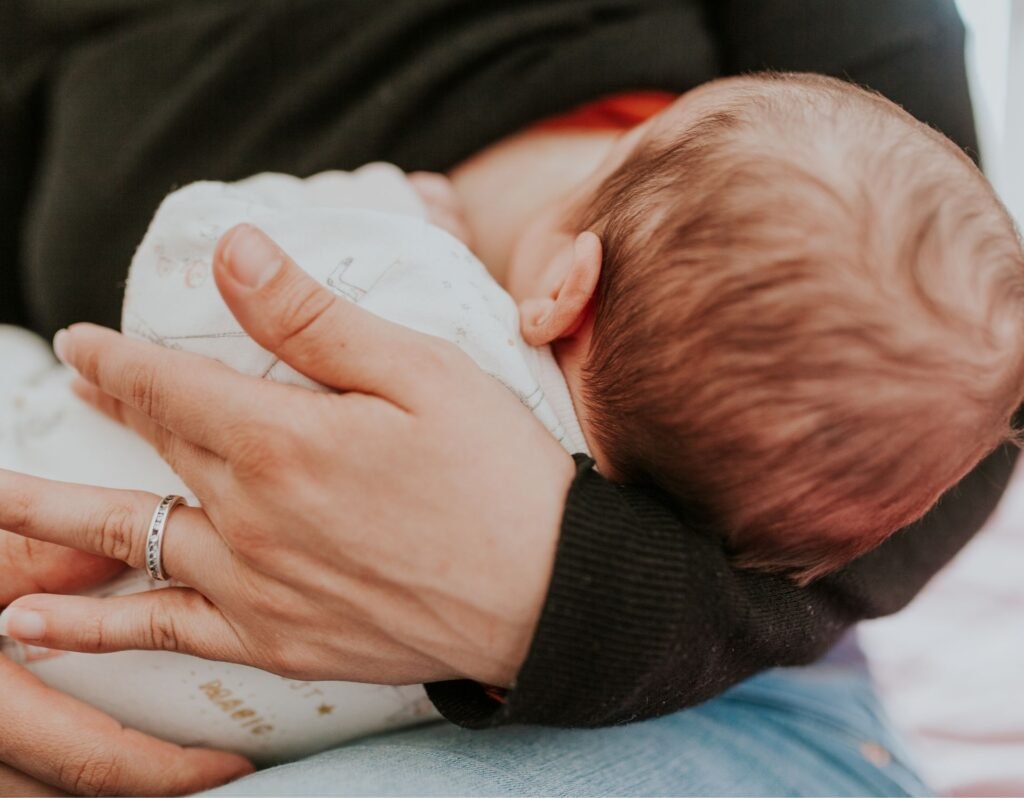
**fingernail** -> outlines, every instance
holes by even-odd
[[[230,273],[236,281],[247,287],[258,289],[269,281],[277,272],[283,264],[281,252],[262,231],[250,225],[239,225],[227,233],[227,240],[223,243],[222,256]]]
[[[63,329],[58,330],[53,339],[53,349],[56,356],[62,363],[67,364],[68,330]]]
[[[9,607],[0,614],[0,635],[12,637],[24,641],[29,641],[42,639],[45,633],[45,619],[40,613],[15,607]]]

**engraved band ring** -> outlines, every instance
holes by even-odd
[[[150,577],[159,581],[166,581],[168,578],[163,568],[163,558],[162,553],[164,536],[168,518],[173,509],[180,504],[185,504],[185,500],[179,495],[168,495],[161,500],[153,514],[148,530],[145,547],[145,553],[146,569]]]

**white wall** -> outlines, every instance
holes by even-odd
[[[986,170],[993,183],[1018,220],[1024,221],[1024,0],[956,0],[968,29],[968,68]]]
[[[1005,122],[1000,165],[999,188],[1003,197],[1018,220],[1024,225],[1024,0],[1013,0],[1012,14],[1009,29],[1009,51],[1007,79]]]

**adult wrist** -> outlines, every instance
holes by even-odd
[[[623,721],[623,709],[630,703],[624,693],[636,692],[650,669],[646,659],[662,658],[660,637],[675,631],[655,605],[660,604],[657,578],[674,579],[680,576],[668,550],[679,550],[679,539],[668,539],[660,532],[653,532],[653,540],[636,540],[635,531],[644,524],[618,485],[608,482],[595,471],[590,457],[575,455],[576,473],[568,494],[551,581],[528,655],[513,685],[502,694],[489,686],[464,679],[427,684],[428,695],[445,718],[465,727],[480,729],[516,722],[558,726],[600,726]],[[646,509],[668,514],[658,502]],[[653,523],[650,530],[665,529],[664,523]]]

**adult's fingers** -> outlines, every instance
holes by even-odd
[[[306,376],[336,390],[362,392],[387,398],[401,405],[422,386],[415,368],[436,351],[431,339],[365,311],[353,303],[340,299],[312,278],[258,228],[243,224],[230,229],[219,241],[214,258],[214,276],[224,300],[243,328],[260,344]]]
[[[215,493],[223,482],[226,469],[225,461],[214,453],[177,435],[147,416],[106,393],[79,376],[71,383],[72,390],[81,399],[113,420],[131,429],[150,444],[202,501]]]
[[[252,772],[252,767],[248,761],[235,754],[176,746],[125,728],[99,711],[46,686],[35,677],[9,660],[0,657],[0,682],[5,686],[0,708],[0,761],[38,780],[75,794],[160,795],[189,793],[217,785]]]
[[[110,489],[48,480],[0,469],[0,528],[30,538],[66,546],[121,561],[137,569],[145,566],[145,543],[152,516],[162,497],[145,492]],[[179,506],[172,511],[166,523],[162,553],[164,572],[184,583],[201,588],[217,584],[231,568],[231,553],[201,509]]]
[[[197,591],[186,588],[171,587],[124,596],[103,598],[41,594],[21,597],[0,613],[0,633],[21,641],[48,648],[93,653],[107,653],[126,650],[158,650],[185,653],[213,660],[238,662],[246,659],[245,647],[231,625],[214,605]]]
[[[23,537],[0,529],[0,606],[6,605],[23,594],[45,592],[70,593],[106,581],[124,568],[124,564],[118,561],[60,546]]]
[[[15,769],[0,763],[0,796],[17,796],[21,798],[49,798],[53,796],[68,796],[67,792],[51,785],[45,784]]]
[[[224,456],[238,427],[251,421],[260,406],[252,402],[252,386],[260,382],[257,378],[244,375],[210,358],[166,348],[149,342],[130,339],[117,332],[95,325],[82,323],[58,332],[54,339],[54,349],[60,359],[105,393],[133,408],[182,438]]]

